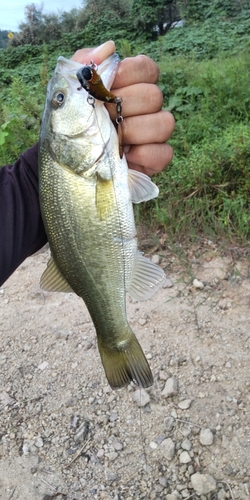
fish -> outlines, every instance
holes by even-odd
[[[128,322],[126,310],[126,293],[138,300],[148,300],[165,283],[165,274],[161,267],[153,263],[138,250],[133,204],[143,202],[158,196],[158,187],[144,174],[128,168],[125,155],[120,159],[117,132],[102,101],[89,99],[88,92],[80,87],[76,74],[82,68],[82,64],[59,56],[53,76],[48,85],[39,143],[39,195],[42,216],[50,247],[51,257],[41,277],[40,284],[43,290],[78,294],[85,302],[95,327],[100,356],[108,382],[113,389],[125,387],[132,381],[141,387],[150,387],[153,383],[153,376],[147,360],[139,343]],[[110,89],[120,61],[117,54],[112,54],[97,69],[106,88]]]

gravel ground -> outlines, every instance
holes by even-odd
[[[244,260],[235,261],[232,256],[223,257],[212,242],[206,240],[200,248],[191,248],[183,261],[167,250],[153,251],[153,260],[160,261],[168,276],[167,285],[151,301],[140,303],[128,298],[128,319],[139,339],[153,371],[155,383],[148,391],[140,390],[131,384],[128,388],[113,392],[108,385],[100,361],[93,325],[83,302],[73,294],[46,293],[39,288],[39,279],[48,259],[48,249],[26,260],[0,290],[0,327],[1,331],[0,364],[0,498],[6,500],[72,500],[91,499],[124,500],[146,499],[169,500],[191,499],[212,500],[236,499],[245,500],[250,499],[250,374],[249,359],[250,337],[250,287],[248,262]]]

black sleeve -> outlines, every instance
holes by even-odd
[[[47,239],[42,220],[40,211],[38,191],[38,146],[37,144],[21,155],[14,165],[10,165],[0,168],[0,286],[26,258],[40,249],[47,241]]]

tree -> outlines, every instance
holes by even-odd
[[[164,34],[174,21],[180,19],[179,12],[175,0],[134,0],[132,3],[131,18],[138,35],[140,36],[144,34],[148,38],[152,38],[154,34]]]
[[[244,9],[249,9],[249,0],[186,0],[179,0],[178,3],[184,15],[187,20],[202,21],[211,17],[219,17],[230,18],[238,16]]]
[[[8,43],[8,36],[9,32],[6,30],[1,30],[0,28],[0,48],[4,48],[7,47]]]

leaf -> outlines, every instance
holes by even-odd
[[[4,145],[6,141],[5,142],[5,138],[9,135],[7,131],[1,130],[0,131],[0,146],[3,146]]]

